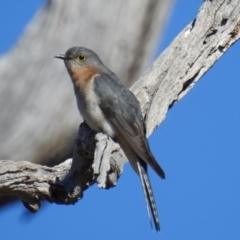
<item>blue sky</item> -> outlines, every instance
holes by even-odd
[[[165,171],[167,178],[163,182],[153,171],[149,171],[158,207],[161,223],[161,232],[157,233],[151,230],[148,219],[142,191],[139,179],[128,164],[125,168],[124,172],[118,183],[117,187],[108,191],[98,189],[95,185],[86,191],[83,199],[74,206],[59,206],[54,204],[44,203],[40,211],[34,215],[28,214],[20,202],[8,206],[0,210],[1,234],[2,239],[106,239],[145,239],[167,239],[202,240],[223,239],[240,240],[240,172],[240,130],[239,126],[240,120],[240,96],[239,63],[240,43],[236,43],[195,86],[185,97],[170,110],[165,120],[150,138],[150,146],[155,156]],[[19,1],[8,0],[3,2],[0,11],[0,33],[1,37],[0,54],[6,53],[16,42],[27,24],[45,1],[41,0],[29,1],[25,0]],[[203,0],[187,1],[178,0],[173,11],[162,42],[156,48],[155,56],[163,50],[173,39],[196,15]]]

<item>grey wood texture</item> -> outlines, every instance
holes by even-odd
[[[186,94],[190,91],[195,84],[213,65],[240,36],[240,2],[236,0],[230,1],[220,0],[218,1],[205,1],[201,7],[195,20],[188,25],[174,40],[171,44],[159,57],[144,73],[140,78],[131,88],[138,98],[141,104],[142,110],[146,120],[148,137],[163,120],[166,116],[167,111]],[[80,125],[78,137],[75,143],[74,155],[71,164],[69,160],[60,165],[54,167],[55,171],[36,165],[22,162],[21,168],[13,162],[8,166],[4,160],[0,169],[3,169],[0,175],[0,189],[11,181],[11,186],[10,193],[15,194],[14,189],[18,189],[17,196],[21,199],[23,199],[27,208],[33,211],[39,209],[38,199],[51,201],[64,204],[72,203],[77,201],[83,196],[83,192],[94,183],[103,188],[109,188],[116,185],[117,181],[121,174],[124,165],[127,161],[119,146],[101,133],[95,135],[84,123]],[[25,181],[33,180],[36,183],[36,172],[42,173],[37,175],[40,179],[38,181],[39,187],[35,189],[34,196],[29,188],[34,188],[29,184],[24,184],[24,181],[18,182],[16,179],[23,174],[29,174]],[[47,176],[44,171],[51,172],[51,176],[46,180],[42,178]],[[15,168],[10,179],[7,174],[13,168]],[[20,184],[25,185],[19,190],[18,184]],[[31,174],[31,168],[35,168],[34,174]],[[66,174],[62,172],[63,166],[66,166],[64,170]],[[33,198],[37,198],[36,202]]]

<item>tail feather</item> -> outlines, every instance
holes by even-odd
[[[140,176],[142,188],[144,193],[144,196],[146,203],[148,215],[150,221],[151,229],[152,227],[152,219],[150,211],[150,207],[151,208],[149,203],[147,190],[146,188],[146,184],[143,182],[145,181],[144,178],[141,167],[139,162],[137,160],[137,164]]]
[[[152,228],[152,219],[153,219],[156,231],[160,231],[160,223],[159,221],[157,209],[153,193],[149,177],[148,176],[147,169],[147,165],[140,159],[138,159],[137,162],[138,169],[140,177],[143,190],[147,208],[149,218],[151,226]]]

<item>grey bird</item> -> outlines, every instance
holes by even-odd
[[[108,69],[102,62],[96,53],[89,49],[82,47],[72,47],[64,54],[59,54],[54,57],[63,59],[73,84],[77,102],[78,108],[85,121],[91,129],[97,132],[103,132],[119,143],[134,170],[140,177],[143,190],[147,206],[150,223],[153,218],[156,231],[160,231],[160,226],[158,214],[149,177],[148,178],[147,165],[149,165],[162,179],[166,178],[164,172],[155,159],[150,150],[147,140],[145,136],[146,132],[139,102],[133,93],[125,87],[115,74]]]

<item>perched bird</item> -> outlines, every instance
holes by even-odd
[[[119,143],[134,170],[140,177],[150,220],[152,215],[156,230],[160,232],[160,225],[156,206],[150,182],[147,171],[147,163],[161,178],[165,178],[164,172],[156,161],[149,148],[148,142],[145,136],[145,126],[141,111],[140,105],[137,99],[133,93],[125,87],[115,74],[108,69],[102,62],[96,53],[89,49],[82,47],[72,47],[64,54],[59,54],[54,57],[63,59],[73,84],[77,102],[78,108],[85,121],[91,129],[97,132],[103,132]]]

